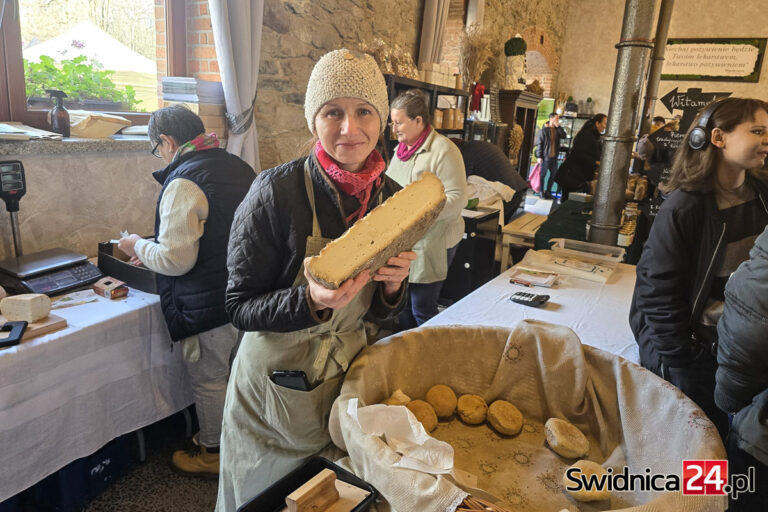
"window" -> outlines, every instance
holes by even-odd
[[[166,75],[184,76],[186,72],[185,0],[0,0],[0,6],[4,5],[0,43],[0,120],[18,121],[43,128],[47,127],[46,115],[51,105],[45,89],[61,89],[68,95],[65,105],[69,108],[109,111],[128,117],[137,124],[147,123],[149,113],[158,107],[159,82]]]

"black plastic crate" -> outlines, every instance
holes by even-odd
[[[378,491],[370,484],[323,457],[314,457],[309,459],[302,465],[275,483],[250,501],[239,508],[237,512],[279,512],[286,507],[285,498],[294,491],[324,469],[331,469],[336,473],[337,479],[371,492],[352,512],[362,512],[368,510],[378,496]]]
[[[125,474],[133,462],[131,443],[134,434],[127,434],[109,442],[94,454],[76,460],[43,480],[33,487],[37,512],[79,512],[87,503],[100,494],[117,479]]]

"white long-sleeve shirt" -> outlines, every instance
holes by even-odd
[[[192,181],[184,178],[176,178],[166,188],[159,205],[160,224],[157,242],[142,239],[137,241],[134,248],[137,256],[146,267],[157,273],[169,276],[178,276],[186,274],[193,268],[197,260],[199,244],[209,212],[208,201],[203,191]]]

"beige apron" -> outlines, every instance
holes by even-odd
[[[246,332],[233,365],[224,412],[219,490],[216,511],[233,511],[329,444],[328,420],[332,404],[339,392],[343,377],[351,361],[366,344],[366,337],[362,318],[369,308],[377,285],[371,280],[347,306],[333,311],[331,319],[321,325],[293,332]],[[316,255],[329,240],[322,237],[315,209],[313,188],[308,166],[305,162],[305,185],[313,215],[312,235],[307,239],[306,256]],[[308,391],[298,391],[273,384],[269,377],[274,370],[304,370],[312,389]],[[306,283],[302,265],[293,283],[295,287]]]

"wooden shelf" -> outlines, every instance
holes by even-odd
[[[447,87],[399,76],[388,74],[383,75],[388,86],[394,87],[396,86],[416,88],[433,92],[439,95],[448,95],[469,97],[470,93],[464,90]]]

